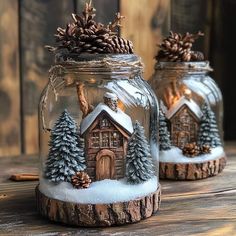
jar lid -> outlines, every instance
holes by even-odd
[[[138,71],[142,71],[143,69],[143,65],[140,57],[134,54],[90,54],[86,53],[82,54],[64,53],[58,53],[55,57],[55,61],[57,65],[61,65],[65,67],[70,70],[71,69],[75,69],[75,66],[77,71],[77,72],[94,71],[101,71],[105,72],[114,71],[127,73],[127,70]]]
[[[156,62],[155,69],[158,70],[174,70],[190,72],[209,72],[214,70],[209,66],[209,61],[205,61],[187,62],[171,62],[161,61],[157,63]]]

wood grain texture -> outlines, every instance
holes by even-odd
[[[235,89],[236,85],[235,74],[235,59],[236,47],[235,43],[236,37],[236,28],[233,24],[235,16],[236,6],[236,1],[228,0],[221,1],[219,0],[211,0],[212,18],[211,31],[210,54],[210,60],[214,69],[213,75],[220,87],[224,96],[224,113],[225,123],[224,121],[225,138],[228,140],[235,140],[236,128],[235,121],[236,117],[236,113],[233,107],[236,96]]]
[[[121,29],[121,36],[126,38],[132,41],[134,45],[134,49],[135,53],[139,55],[142,59],[145,65],[145,70],[144,75],[145,79],[149,79],[153,73],[155,61],[154,58],[157,52],[157,44],[160,43],[163,32],[166,33],[169,29],[169,18],[170,0],[155,0],[157,1],[139,0],[138,2],[135,0],[120,0],[120,11],[123,16],[125,16],[125,19],[122,24],[123,26]]]
[[[171,30],[182,33],[188,32],[195,33],[199,31],[199,30],[205,33],[206,34],[204,38],[196,40],[193,47],[196,50],[202,51],[205,55],[207,59],[208,58],[208,54],[209,48],[208,49],[209,41],[209,30],[210,22],[208,18],[208,2],[210,1],[200,0],[172,0],[171,3]]]
[[[79,226],[94,227],[118,225],[128,224],[138,222],[141,220],[148,218],[157,212],[160,206],[161,193],[159,188],[153,193],[145,197],[140,198],[126,202],[122,202],[111,204],[82,204],[70,203],[50,198],[46,196],[40,192],[37,185],[36,190],[36,195],[37,207],[40,214],[45,217],[53,221],[58,222],[64,223],[70,225]]]
[[[222,172],[225,167],[226,163],[227,160],[225,156],[224,156],[215,160],[211,160],[206,162],[200,163],[174,163],[160,162],[159,174],[161,179],[180,180],[196,180],[203,179],[214,176]]]
[[[115,16],[115,12],[116,14],[118,11],[119,0],[93,0],[93,6],[95,7],[96,11],[96,15],[95,19],[99,22],[104,23],[102,24],[107,24],[113,20]],[[75,0],[76,4],[76,10],[79,15],[83,10],[85,2],[87,2],[87,0]]]
[[[36,210],[36,203],[34,189],[38,182],[10,182],[7,178],[9,175],[7,170],[11,170],[11,172],[17,168],[19,172],[27,168],[33,172],[37,164],[36,159],[38,157],[4,158],[0,159],[0,190],[0,235],[40,235],[44,236],[53,235],[77,235],[106,236],[111,235],[118,236],[152,236],[156,235],[179,236],[214,236],[235,235],[236,229],[236,207],[235,203],[236,199],[236,184],[235,180],[236,168],[236,145],[233,143],[228,143],[225,149],[228,158],[227,165],[224,172],[214,177],[192,182],[186,181],[161,181],[162,189],[162,197],[161,210],[155,215],[141,222],[120,227],[96,228],[70,227],[60,224],[53,223],[39,216]],[[21,158],[26,161],[20,163]]]
[[[24,136],[23,140],[24,144],[25,153],[29,154],[38,153],[38,103],[40,94],[48,80],[47,75],[48,75],[48,71],[54,60],[53,55],[48,52],[44,47],[46,45],[54,45],[54,38],[53,36],[58,26],[65,27],[66,22],[68,22],[71,14],[74,10],[74,4],[73,0],[60,0],[60,3],[56,0],[41,1],[21,0],[20,3],[20,8],[21,44],[21,56],[23,92],[23,112],[24,116],[23,118]]]
[[[10,0],[8,1],[0,1],[0,156],[15,155],[19,155],[20,153],[20,94],[19,71],[19,64],[18,41],[18,0]]]

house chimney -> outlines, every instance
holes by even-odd
[[[116,94],[108,92],[107,91],[104,95],[104,103],[112,110],[116,112],[117,112],[118,100],[118,96],[117,98]]]
[[[184,90],[184,95],[186,99],[190,100],[192,96],[192,94],[191,90],[187,89]]]

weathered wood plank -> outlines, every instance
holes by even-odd
[[[235,126],[236,113],[234,112],[233,105],[236,98],[235,87],[236,87],[235,72],[235,59],[236,47],[235,43],[236,37],[236,28],[233,24],[235,17],[236,5],[236,1],[228,0],[221,1],[219,0],[212,0],[212,18],[211,33],[210,52],[210,60],[214,69],[213,75],[216,80],[220,86],[222,90],[224,97],[224,117],[226,122],[224,124],[225,138],[229,140],[235,140],[236,136],[236,124]]]
[[[74,4],[73,0],[62,0],[59,2],[56,0],[41,1],[21,0],[20,3],[21,44],[21,58],[23,86],[23,111],[24,115],[23,119],[24,129],[24,143],[25,153],[29,154],[38,153],[38,103],[40,94],[47,81],[47,72],[53,62],[53,56],[43,47],[46,45],[51,45],[55,42],[53,36],[58,26],[62,26],[64,27],[74,9]]]
[[[0,156],[16,155],[20,154],[20,101],[19,64],[18,41],[18,0],[10,0],[8,1],[0,1]]]
[[[166,235],[195,235],[199,236],[218,235],[234,235],[236,231],[236,207],[235,203],[236,197],[236,184],[235,180],[236,166],[236,150],[235,143],[231,143],[226,147],[226,151],[228,158],[228,162],[224,172],[215,177],[193,182],[183,181],[161,181],[162,187],[162,202],[160,212],[156,215],[139,223],[121,227],[99,228],[74,228],[52,223],[47,220],[40,217],[36,211],[36,203],[34,193],[34,189],[38,182],[12,182],[4,180],[5,183],[0,183],[0,234],[11,235],[15,234],[20,235],[56,235],[60,234],[67,235],[99,235],[103,236],[114,235],[124,236],[129,235],[141,236]],[[24,159],[23,158],[4,158],[0,159],[0,175],[6,176],[8,172],[2,173],[3,168],[13,170],[17,164],[19,172],[27,164],[28,168],[33,168],[37,165],[36,158],[24,157],[26,161],[21,163],[18,161]]]
[[[208,59],[208,53],[209,47],[208,49],[209,41],[209,34],[208,7],[208,2],[210,1],[200,0],[172,0],[171,3],[171,30],[182,33],[189,32],[194,33],[199,31],[199,30],[206,33],[204,39],[200,39],[195,42],[194,46],[193,46],[195,50],[203,51],[205,55]]]
[[[95,19],[99,22],[104,23],[102,24],[107,24],[113,20],[115,16],[115,13],[118,12],[118,8],[119,0],[96,0],[94,1],[93,2],[93,6],[95,7],[96,11],[96,15]],[[79,15],[83,10],[85,3],[85,2],[89,2],[86,0],[75,0],[76,4],[76,10]]]
[[[126,38],[132,41],[134,45],[134,50],[142,59],[145,65],[145,71],[144,75],[145,79],[149,79],[153,72],[155,62],[154,57],[157,52],[157,44],[160,43],[162,35],[163,30],[165,35],[169,28],[169,18],[170,0],[156,0],[158,1],[139,0],[138,2],[135,0],[120,0],[120,8],[121,14],[127,18],[123,22],[121,30],[121,35]]]

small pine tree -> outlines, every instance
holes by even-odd
[[[209,105],[205,103],[202,107],[202,111],[203,115],[201,119],[199,132],[198,135],[198,144],[199,146],[208,145],[213,148],[222,145],[221,142],[215,116],[214,112],[211,109]]]
[[[160,151],[164,151],[172,149],[171,148],[170,134],[168,130],[166,119],[164,114],[160,108],[159,113],[159,147]]]
[[[45,178],[49,179],[49,181],[56,183],[63,182],[61,181],[70,182],[72,177],[77,171],[82,171],[86,168],[85,161],[83,144],[83,140],[78,137],[78,128],[76,123],[67,111],[66,109],[61,115],[57,121],[51,132],[50,140],[49,145],[50,147],[47,161],[46,162],[45,174]]]
[[[126,163],[126,172],[127,182],[134,184],[138,184],[142,182],[146,181],[153,177],[154,173],[154,169],[153,162],[150,152],[150,148],[144,133],[144,129],[137,120],[134,125],[134,132],[132,136],[129,141],[127,150]]]

